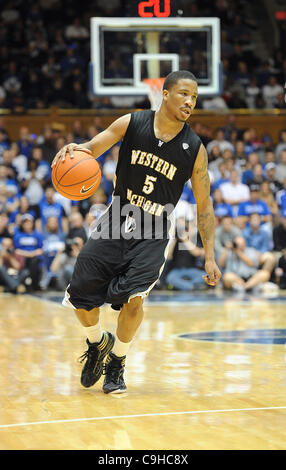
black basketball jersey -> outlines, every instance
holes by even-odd
[[[186,122],[181,130],[170,142],[164,142],[156,138],[154,131],[154,119],[155,111],[145,110],[138,112],[132,113],[129,125],[121,145],[116,172],[116,182],[114,196],[120,196],[121,203],[134,205],[155,216],[161,216],[166,205],[171,205],[175,207],[182,193],[185,184],[191,177],[196,157],[201,143],[200,139]]]

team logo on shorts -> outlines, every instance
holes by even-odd
[[[189,144],[185,143],[183,143],[182,146],[184,150],[187,150],[189,148]]]

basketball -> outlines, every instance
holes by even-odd
[[[72,200],[81,200],[89,198],[98,189],[101,179],[101,170],[97,161],[92,157],[88,151],[82,150],[74,150],[74,157],[70,158],[68,152],[64,161],[63,162],[60,158],[52,170],[52,182],[56,191],[65,197]]]

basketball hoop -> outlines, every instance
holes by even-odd
[[[165,78],[149,78],[148,79],[144,79],[143,81],[147,86],[149,90],[148,92],[148,96],[151,104],[151,109],[156,111],[157,110],[158,110],[161,104],[162,100],[162,89]]]

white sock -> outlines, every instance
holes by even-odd
[[[118,357],[121,357],[126,356],[127,353],[130,347],[132,341],[127,343],[125,343],[119,340],[117,336],[115,336],[115,341],[114,345],[112,349],[112,353]]]
[[[103,334],[99,321],[96,325],[85,327],[84,328],[85,333],[90,343],[95,343],[100,342],[101,339]]]

